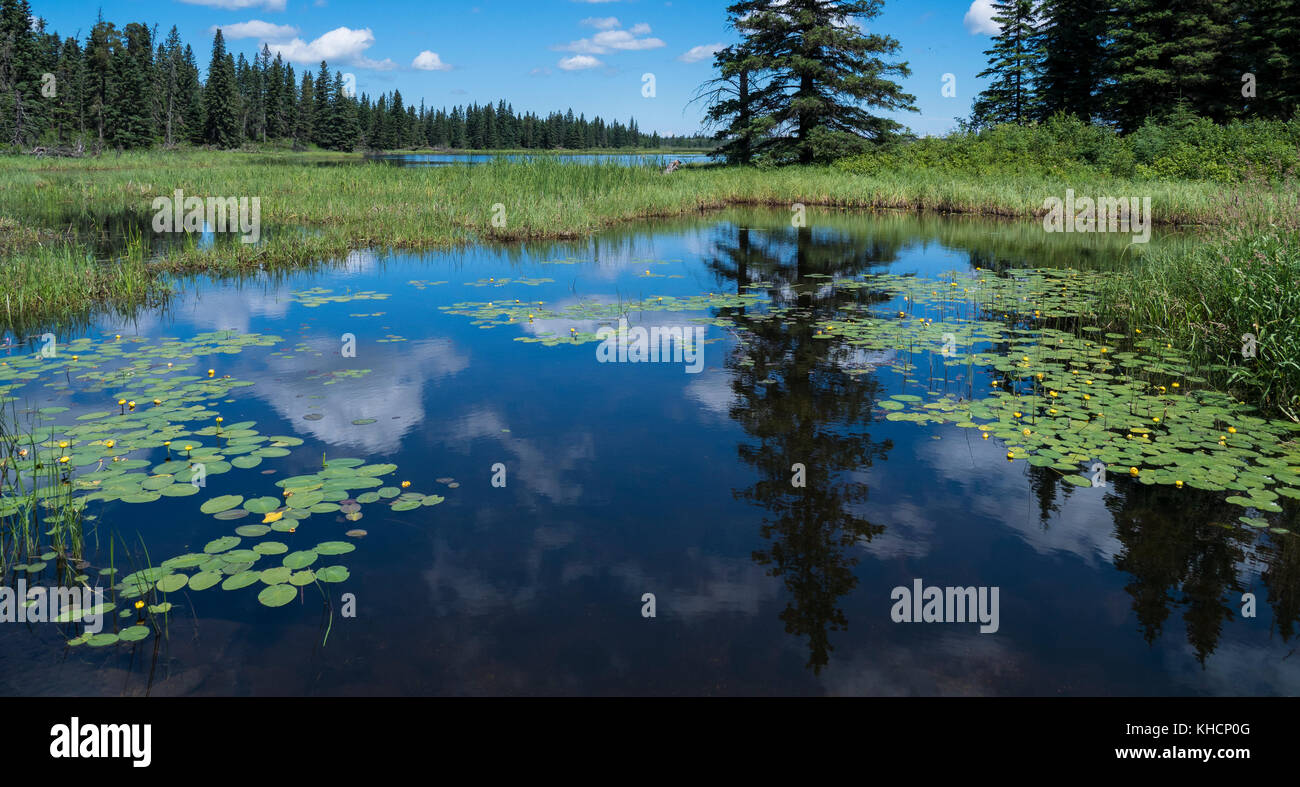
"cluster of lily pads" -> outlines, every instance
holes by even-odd
[[[0,360],[0,402],[29,422],[20,442],[10,439],[1,451],[5,482],[0,485],[0,524],[34,516],[35,509],[69,507],[80,513],[92,502],[150,503],[165,497],[190,497],[205,491],[209,476],[256,468],[266,459],[285,457],[304,441],[291,435],[262,435],[252,420],[226,424],[219,409],[233,390],[253,384],[209,369],[197,375],[188,371],[196,356],[237,353],[248,347],[269,347],[282,340],[278,337],[213,331],[186,341],[167,339],[152,344],[141,338],[77,339],[50,355],[32,354]],[[201,554],[179,555],[125,576],[112,587],[121,599],[140,599],[121,616],[167,613],[170,602],[146,603],[145,595],[209,589],[219,581],[225,590],[236,590],[260,582],[264,587],[257,597],[265,606],[280,606],[291,601],[298,588],[314,582],[336,583],[349,578],[345,565],[316,566],[318,558],[346,554],[356,548],[349,542],[323,541],[311,549],[292,552],[281,542],[266,540],[239,550],[242,539],[256,539],[275,531],[291,533],[313,514],[337,513],[344,522],[358,522],[366,505],[381,504],[394,513],[440,504],[445,498],[409,490],[409,482],[387,484],[381,479],[396,472],[396,464],[366,464],[362,459],[342,458],[325,461],[320,472],[281,480],[282,498],[220,495],[204,501],[198,510],[223,522],[262,517],[208,543]],[[74,381],[78,391],[105,394],[105,409],[77,415],[72,423],[55,424],[55,417],[70,410],[61,406],[18,411],[12,392],[41,379],[50,387],[65,387]],[[68,644],[97,646],[142,640],[151,630],[143,621],[118,633],[76,637]],[[72,557],[48,549],[11,568],[31,574],[42,571],[50,561]],[[88,561],[74,559],[77,571],[90,570]],[[255,568],[262,559],[279,561],[280,565]],[[366,532],[355,528],[346,535],[360,539]],[[74,581],[85,584],[91,576],[79,572]],[[113,577],[114,568],[99,569],[100,576]]]
[[[496,287],[506,286],[512,284],[517,284],[529,286],[536,286],[546,283],[553,283],[554,279],[544,277],[536,278],[521,277],[512,279],[507,277],[502,278],[490,277],[482,280],[482,278],[472,282],[465,282],[466,286],[481,287],[487,286]]]
[[[888,420],[930,424],[952,423],[1006,443],[1008,460],[1061,470],[1065,482],[1091,486],[1092,478],[1078,471],[1098,462],[1144,483],[1232,492],[1225,500],[1246,509],[1238,521],[1256,528],[1269,526],[1261,514],[1282,512],[1278,496],[1300,498],[1300,424],[1260,416],[1253,407],[1222,392],[1200,388],[1207,380],[1191,371],[1188,357],[1164,340],[1143,336],[1139,327],[1130,334],[1105,332],[1078,319],[1092,310],[1093,275],[1072,271],[1026,270],[999,276],[986,272],[934,281],[883,275],[847,286],[869,286],[902,297],[904,308],[886,312],[884,307],[859,307],[819,324],[815,338],[893,354],[893,368],[903,376],[905,390],[880,402]],[[930,373],[920,380],[921,361],[930,362]],[[935,386],[941,374],[951,385]],[[963,390],[948,390],[957,378]]]
[[[314,308],[329,303],[344,303],[362,300],[386,300],[392,294],[374,291],[350,291],[340,294],[335,294],[333,290],[319,287],[314,287],[304,290],[293,291],[289,294],[291,299],[307,307]]]
[[[559,308],[520,300],[457,303],[441,308],[485,328],[574,321],[568,334],[544,331],[514,339],[551,346],[599,341],[600,337],[575,325],[592,322],[612,324],[621,316],[648,311],[690,311],[714,315],[693,321],[731,328],[740,341],[740,365],[753,365],[745,355],[746,329],[721,310],[744,311],[746,322],[817,320],[814,338],[866,351],[855,356],[887,361],[845,371],[864,375],[886,367],[897,373],[902,389],[879,403],[887,420],[963,426],[1007,445],[1007,460],[1056,469],[1067,483],[1092,485],[1089,469],[1097,462],[1138,482],[1229,493],[1225,500],[1244,509],[1239,522],[1259,529],[1270,526],[1264,514],[1283,512],[1279,497],[1300,498],[1300,424],[1261,416],[1253,407],[1222,392],[1204,388],[1206,378],[1195,373],[1186,354],[1164,340],[1142,335],[1140,327],[1123,334],[1098,329],[1097,273],[1050,269],[1022,269],[996,273],[978,269],[932,279],[902,274],[872,274],[851,278],[812,274],[837,291],[866,290],[872,297],[841,305],[830,319],[816,318],[809,308],[772,302],[761,292],[765,283],[752,283],[744,293],[651,297],[619,304],[584,300]]]

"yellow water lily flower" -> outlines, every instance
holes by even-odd
[[[283,511],[272,511],[265,514],[263,524],[268,524],[276,522],[283,518]]]

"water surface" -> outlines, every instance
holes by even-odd
[[[696,218],[631,224],[580,242],[475,247],[428,254],[357,253],[328,270],[235,281],[187,280],[169,307],[128,321],[100,320],[87,336],[187,337],[213,330],[276,335],[277,345],[195,359],[195,368],[256,382],[215,404],[227,422],[255,421],[259,432],[304,438],[286,457],[218,476],[196,497],[102,505],[86,559],[102,567],[110,533],[145,542],[153,556],[196,551],[231,527],[197,511],[200,501],[217,494],[278,495],[275,480],[317,471],[323,457],[396,463],[398,479],[447,497],[441,505],[397,513],[371,507],[359,523],[324,514],[276,537],[299,550],[362,526],[347,582],[329,586],[332,614],[314,587],[286,607],[265,608],[252,592],[174,592],[168,638],[97,649],[63,646],[70,629],[47,624],[0,626],[0,694],[306,695],[415,694],[999,694],[1032,695],[1295,694],[1300,681],[1292,651],[1300,577],[1294,540],[1226,526],[1221,497],[1118,479],[1106,489],[1069,487],[1053,470],[1004,461],[1005,448],[962,429],[886,421],[878,403],[903,385],[886,358],[848,351],[816,337],[816,323],[855,303],[896,308],[887,296],[834,283],[880,272],[938,278],[945,271],[1026,267],[1118,268],[1132,261],[1124,242],[1097,236],[1045,236],[1038,225],[954,218],[812,212],[808,227],[792,227],[789,212],[735,210]],[[749,308],[627,314],[630,325],[688,325],[707,317],[702,372],[692,375],[679,363],[599,363],[595,345],[519,341],[597,330],[601,321],[541,320],[491,327],[462,314],[466,303],[604,304],[712,293],[754,293],[795,310],[798,318],[771,322]],[[891,590],[920,578],[926,585],[999,587],[1000,628],[988,635],[969,624],[898,624],[890,618]],[[105,407],[109,393],[39,383],[17,393],[24,406],[69,406],[62,419]],[[313,305],[312,287],[334,295],[383,294]],[[1241,617],[1242,593],[1256,594],[1257,617]],[[355,595],[356,617],[341,617],[341,593]],[[794,464],[807,468],[806,487],[790,484]],[[656,617],[641,614],[646,593],[656,596]],[[356,357],[344,357],[345,333],[356,337]],[[750,337],[742,353],[736,326]]]

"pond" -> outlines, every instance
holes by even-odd
[[[1300,614],[1300,551],[1286,524],[1295,514],[1289,458],[1269,452],[1278,426],[1195,396],[1197,382],[1144,356],[1141,338],[1094,334],[1067,315],[1083,276],[1131,265],[1134,248],[1108,236],[1046,236],[1039,225],[949,217],[811,211],[800,228],[787,211],[741,210],[626,225],[579,242],[488,245],[427,254],[359,252],[324,270],[237,280],[186,279],[167,307],[60,336],[52,354],[38,338],[1,354],[0,391],[14,397],[11,415],[50,442],[30,447],[90,501],[74,541],[11,560],[3,584],[52,585],[73,572],[95,587],[119,585],[103,633],[125,633],[152,608],[139,641],[85,640],[78,626],[44,623],[0,625],[0,694],[217,695],[630,694],[1111,695],[1296,694],[1300,664],[1289,659]],[[897,623],[899,590],[976,587],[992,618]],[[1097,398],[1098,418],[1125,411],[1151,426],[1092,432],[1089,419],[1057,416]],[[1195,455],[1225,452],[1209,469],[1148,447],[1154,437]],[[642,327],[665,342],[653,363],[636,343]],[[1129,378],[1151,372],[1166,390],[1139,394]],[[1220,442],[1218,418],[1238,425]],[[1265,483],[1247,461],[1272,468]]]

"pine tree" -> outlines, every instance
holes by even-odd
[[[743,38],[743,48],[760,61],[772,86],[772,126],[783,134],[764,143],[780,158],[789,158],[807,164],[841,154],[846,145],[860,144],[862,140],[884,140],[902,128],[896,121],[868,113],[864,108],[892,110],[915,110],[914,96],[906,93],[890,77],[911,75],[906,63],[888,63],[882,58],[897,54],[901,45],[892,37],[866,33],[855,22],[877,17],[884,0],[789,0],[779,5],[767,0],[738,0],[727,9],[733,25]]]
[[[215,33],[212,50],[212,56],[208,71],[208,79],[203,91],[203,104],[205,119],[204,142],[226,148],[236,147],[241,143],[241,132],[234,60],[226,51],[223,35],[219,27]]]
[[[1000,29],[991,48],[984,53],[989,59],[989,67],[978,74],[979,78],[993,77],[990,85],[976,97],[972,109],[972,123],[977,126],[1005,123],[1025,124],[1038,114],[1036,84],[1043,59],[1035,24],[1035,3],[1031,0],[999,0],[993,3],[994,14],[993,19]]]

